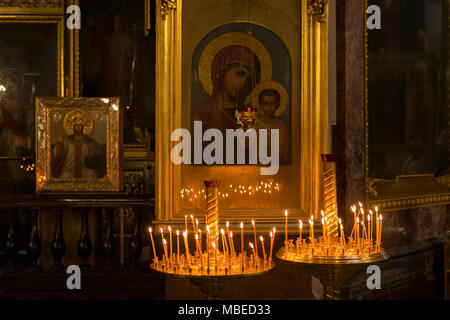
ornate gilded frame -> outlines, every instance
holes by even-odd
[[[4,15],[0,14],[0,23],[21,24],[55,24],[57,29],[57,51],[56,55],[57,59],[56,63],[57,65],[57,81],[56,85],[58,97],[63,97],[65,93],[64,72],[64,16],[40,15]],[[16,156],[14,157],[0,157],[0,159],[22,159],[22,156]],[[30,158],[29,156],[24,158]],[[0,9],[0,13],[2,12]]]
[[[8,4],[0,3],[0,14],[6,13],[7,14],[64,14],[64,0],[53,0],[53,2],[49,1],[42,3],[42,1],[36,0],[30,0],[26,1],[20,0],[12,0]]]
[[[368,30],[366,25],[365,32],[365,165],[366,199],[369,204],[376,204],[382,207],[386,211],[396,211],[429,206],[445,205],[450,203],[450,174],[435,178],[432,174],[410,175],[399,175],[393,180],[374,178],[369,177],[369,114],[368,105],[369,101],[368,78]],[[449,30],[448,35],[450,44],[450,4],[449,7]],[[365,0],[365,11],[368,6],[368,0]],[[450,98],[450,80],[448,83],[449,88],[448,93]],[[450,71],[450,54],[448,70]],[[364,14],[367,22],[367,11]],[[449,136],[449,149],[450,147],[450,134]],[[449,129],[450,127],[450,115],[449,117]],[[450,99],[449,100],[449,111],[450,109]]]
[[[303,216],[318,215],[321,201],[321,165],[320,154],[326,152],[328,131],[328,94],[329,90],[328,75],[328,0],[301,0],[301,69],[300,93],[301,101],[300,120],[301,132],[300,143],[301,161],[298,169],[301,175],[299,199],[301,204],[299,211]],[[182,33],[181,26],[183,0],[157,0],[156,5],[157,50],[156,57],[156,75],[157,79],[156,96],[156,147],[155,152],[156,176],[155,180],[156,224],[184,224],[184,214],[179,212],[178,196],[181,183],[181,168],[171,163],[171,150],[175,143],[169,140],[174,129],[181,128],[181,93]],[[265,226],[283,223],[284,215],[258,211],[233,215],[221,214],[221,219],[233,221],[255,218],[264,221]]]
[[[122,140],[122,130],[121,113],[118,107],[119,103],[119,98],[47,98],[37,97],[36,103],[36,192],[64,192],[68,191],[75,192],[82,192],[97,191],[102,192],[122,190],[122,155],[121,150]],[[106,126],[106,174],[104,178],[62,179],[52,177],[50,173],[51,145],[51,124],[55,110],[64,113],[67,109],[72,110],[79,109],[89,111],[98,110],[101,114],[105,116]]]

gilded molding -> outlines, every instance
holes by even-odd
[[[307,12],[308,16],[312,16],[314,20],[321,23],[325,22],[326,14],[326,6],[328,2],[327,1],[329,0],[308,0],[308,5]]]
[[[173,10],[176,10],[177,6],[177,4],[176,0],[161,0],[161,16],[163,20],[165,20],[167,15]]]

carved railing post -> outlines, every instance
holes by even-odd
[[[142,214],[142,210],[140,208],[134,210],[135,214],[134,229],[130,246],[131,265],[132,269],[137,267],[137,262],[141,254],[142,250],[142,243],[140,231]]]
[[[51,251],[54,257],[55,261],[54,265],[52,267],[52,271],[57,272],[65,272],[65,267],[61,262],[64,255],[66,251],[66,246],[63,235],[63,209],[58,208],[56,212],[56,221],[55,234],[51,249]]]
[[[38,224],[38,209],[31,209],[31,230],[30,239],[28,245],[28,254],[31,259],[31,263],[29,271],[35,271],[40,272],[41,268],[37,261],[39,259],[41,252],[41,243],[39,235]]]
[[[103,240],[103,247],[104,263],[103,268],[106,271],[111,271],[115,269],[113,264],[113,260],[115,251],[114,239],[112,229],[113,221],[114,209],[106,209],[106,228]]]
[[[85,268],[92,268],[88,263],[88,259],[92,252],[92,243],[89,234],[88,220],[89,210],[88,208],[82,208],[83,212],[81,214],[81,228],[80,239],[78,245],[78,253],[81,259],[80,267]]]
[[[15,270],[14,259],[16,255],[17,251],[16,238],[14,231],[14,211],[12,210],[8,210],[7,212],[8,224],[8,228],[6,240],[5,245],[5,253],[8,260],[8,263],[6,267],[6,271],[9,272],[14,272]]]

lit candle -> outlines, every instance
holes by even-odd
[[[311,218],[309,221],[310,227],[310,242],[313,243],[314,243],[314,222]]]
[[[230,254],[233,255],[233,249],[230,236],[229,225],[229,221],[226,222],[227,237],[230,250]]]
[[[356,220],[356,234],[357,244],[359,247],[359,226],[360,220],[359,222],[359,217],[357,217]]]
[[[272,257],[273,243],[273,234],[274,233],[270,232],[270,247],[269,262],[269,267],[271,264]]]
[[[321,221],[323,229],[323,242],[325,246],[327,245],[326,240],[326,236],[325,227],[324,218],[322,217]]]
[[[195,234],[196,246],[196,252],[200,254],[199,250],[199,246],[198,243],[199,239],[198,234]]]
[[[217,262],[216,247],[215,242],[212,243],[212,244],[214,252],[214,259],[215,265],[215,269],[217,269]]]
[[[256,228],[254,220],[252,218],[252,223],[254,231],[254,238],[256,246],[256,253],[259,258],[257,246]]]
[[[179,230],[176,230],[177,238],[177,261],[179,261]]]
[[[162,242],[163,242],[164,238],[163,232],[163,228],[161,226],[160,230]]]
[[[241,233],[241,248],[242,264],[242,269],[244,269],[244,249],[243,242],[244,244],[243,239],[243,224],[241,221],[240,225]]]
[[[167,262],[168,260],[167,245],[167,243],[165,239],[163,237],[163,246],[165,254],[166,260]]]
[[[303,224],[301,220],[299,218],[299,239],[301,245],[302,242],[302,232]]]
[[[195,219],[196,227],[196,229],[195,229],[198,234],[199,229],[198,226],[199,224],[198,219]]]
[[[192,222],[194,234],[196,232],[194,219],[193,215],[190,215],[191,220]]]
[[[285,240],[287,246],[288,243],[288,212],[286,209],[284,214],[285,216]]]
[[[376,236],[375,245],[378,246],[379,238],[379,224],[380,220],[378,216],[376,219],[377,219],[376,222]]]
[[[172,261],[172,251],[173,253],[172,248],[172,231],[171,226],[168,227],[170,236],[169,238],[170,250],[170,261]]]
[[[354,234],[356,231],[355,232],[356,226],[356,207],[357,206],[353,205],[351,207],[352,212],[353,210],[354,216],[354,225],[352,229],[352,231],[350,235],[350,238],[352,238]]]
[[[345,237],[344,233],[343,226],[344,225],[340,224],[340,228],[341,240],[341,244],[344,248],[345,244]]]
[[[184,234],[183,232],[185,247],[185,249],[186,253],[188,259],[189,257],[189,247],[187,235],[188,235],[188,230],[185,230]]]
[[[207,224],[206,229],[207,233],[206,237],[207,247],[207,263],[208,261],[207,269],[209,273],[210,265],[210,252],[209,235],[209,227]]]
[[[232,256],[234,256],[235,250],[233,238],[233,233],[234,232],[230,231],[230,236],[231,246],[231,250]]]
[[[371,243],[371,212],[370,210],[368,216],[367,214],[368,224],[368,239],[370,245]]]
[[[228,249],[227,242],[225,238],[225,233],[223,229],[221,229],[222,241],[222,245],[224,253],[225,255],[226,253],[228,257],[228,251],[229,251]]]
[[[255,250],[253,244],[250,242],[249,244],[253,252],[253,257],[255,267],[256,265],[256,259]]]
[[[266,256],[265,252],[264,241],[263,236],[260,236],[260,239],[263,253],[263,257],[264,265],[266,264]]]
[[[199,239],[200,253],[204,252],[202,250],[202,234],[201,229],[197,230],[199,231]]]
[[[152,229],[153,228],[149,227],[149,231],[151,239],[153,251],[154,257],[154,259],[157,259],[156,251],[155,249],[154,240],[152,234]]]
[[[382,214],[380,214],[380,222],[379,231],[380,229],[379,234],[379,247],[381,244],[382,228],[382,224],[383,220]]]

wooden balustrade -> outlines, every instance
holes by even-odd
[[[114,193],[110,194],[48,195],[41,195],[18,197],[0,197],[0,205],[4,208],[2,213],[8,226],[0,236],[5,241],[0,241],[4,248],[0,248],[4,253],[6,263],[0,266],[0,273],[27,272],[66,272],[66,266],[62,262],[68,246],[77,248],[79,263],[81,269],[95,271],[88,261],[94,249],[89,230],[89,220],[104,212],[106,218],[102,228],[95,230],[98,241],[96,248],[99,252],[100,261],[96,261],[96,271],[109,272],[128,269],[137,271],[138,267],[138,260],[142,252],[142,221],[143,213],[151,214],[153,210],[153,199],[147,196]],[[41,236],[39,224],[40,212],[44,209],[54,213],[54,219],[55,223],[53,239],[50,250],[54,260],[53,266],[47,270],[43,270],[39,262],[42,250]],[[65,208],[75,208],[79,214],[81,225],[78,243],[66,243],[63,229],[64,212]],[[25,209],[28,215],[29,230],[25,236],[26,244],[27,264],[17,263],[18,248],[17,239],[18,222],[17,213],[19,209]],[[124,228],[124,208],[133,208],[135,213],[127,260],[131,263],[125,267]],[[116,248],[113,231],[115,215],[120,215],[120,231],[119,266],[115,261]]]

